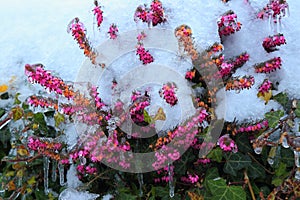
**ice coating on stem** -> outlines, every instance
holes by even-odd
[[[49,173],[49,165],[50,161],[48,157],[44,156],[43,158],[43,162],[44,178],[44,190],[45,194],[48,194],[49,192],[49,177],[48,179]]]

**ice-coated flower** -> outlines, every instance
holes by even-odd
[[[219,145],[222,150],[226,152],[231,151],[235,153],[238,149],[237,150],[237,146],[234,141],[234,140],[231,139],[229,135],[230,134],[226,134],[222,136],[219,139],[217,144]]]
[[[117,38],[117,34],[119,30],[118,29],[116,24],[111,24],[110,28],[109,26],[109,31],[108,32],[110,36],[110,39],[116,39]]]

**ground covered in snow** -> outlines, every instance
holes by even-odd
[[[107,32],[110,24],[116,23],[119,29],[119,33],[147,27],[145,24],[135,23],[132,17],[137,6],[144,3],[150,3],[150,1],[130,0],[104,0],[100,2],[104,13],[104,21],[99,32],[96,27],[92,11],[94,1],[70,0],[61,1],[57,0],[28,0],[24,1],[10,0],[11,1],[0,1],[1,30],[0,45],[0,85],[7,83],[14,75],[17,79],[9,86],[15,88],[25,96],[35,91],[29,90],[24,73],[24,64],[43,63],[48,70],[53,71],[63,79],[67,81],[74,81],[83,63],[86,59],[71,35],[67,33],[67,24],[75,17],[79,17],[86,27],[89,39],[96,47],[109,38]],[[287,45],[282,46],[279,51],[267,54],[261,45],[263,38],[275,33],[267,20],[256,19],[256,14],[269,0],[249,0],[250,4],[246,4],[243,0],[238,1],[234,0],[225,5],[219,0],[162,0],[163,4],[166,9],[167,23],[157,27],[173,29],[182,24],[186,24],[191,27],[198,46],[205,48],[214,43],[220,41],[217,30],[217,21],[220,15],[231,9],[236,13],[242,25],[242,30],[228,37],[224,43],[226,57],[230,58],[246,51],[250,54],[250,59],[242,68],[237,70],[236,75],[254,75],[256,83],[250,90],[244,90],[239,93],[232,91],[226,92],[226,98],[219,99],[220,104],[217,109],[217,113],[226,112],[226,120],[231,121],[235,118],[241,121],[248,119],[261,119],[266,112],[273,108],[279,108],[278,104],[272,101],[267,104],[256,96],[259,86],[266,77],[266,74],[255,74],[253,64],[265,61],[279,55],[283,61],[282,69],[277,71],[271,75],[271,81],[279,83],[277,92],[286,91],[290,96],[300,98],[300,86],[299,82],[300,62],[298,57],[300,46],[299,36],[300,30],[300,1],[292,0],[288,1],[290,8],[290,15],[283,18],[279,33],[285,34]],[[125,56],[123,61],[130,61],[131,57]],[[164,54],[154,54],[162,59]]]

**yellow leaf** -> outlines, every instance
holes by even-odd
[[[24,173],[24,170],[20,169],[22,170],[17,171],[17,172],[16,176],[19,177],[23,177]]]
[[[199,195],[193,192],[189,191],[187,192],[189,197],[190,197],[191,200],[204,200],[204,197],[201,195]]]
[[[0,93],[6,92],[8,90],[8,86],[4,84],[2,85],[0,85]]]
[[[13,177],[15,173],[14,171],[9,171],[4,175],[7,177]]]
[[[28,181],[27,179],[27,183],[32,186],[33,185],[36,183],[35,176],[32,176]]]
[[[17,151],[18,155],[23,156],[28,156],[29,154],[28,150],[23,146],[19,146]]]
[[[8,191],[11,191],[16,190],[16,187],[12,179],[8,184],[7,187],[8,185]]]
[[[270,90],[266,93],[259,92],[257,95],[258,97],[265,101],[265,103],[266,105],[271,98],[272,96],[272,90]]]
[[[159,108],[156,114],[153,118],[154,121],[160,120],[165,121],[166,120],[166,116],[162,108]]]
[[[9,84],[11,84],[15,81],[17,77],[16,76],[12,76],[10,80],[9,79]]]
[[[26,191],[27,195],[28,194],[32,193],[33,190],[31,188],[27,188]]]

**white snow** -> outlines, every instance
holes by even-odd
[[[99,2],[104,12],[104,21],[99,32],[93,23],[93,1],[71,0],[60,1],[56,0],[28,0],[24,1],[10,0],[11,1],[0,1],[1,30],[0,45],[0,85],[8,82],[12,76],[17,76],[16,80],[10,85],[10,89],[16,88],[15,91],[20,91],[24,97],[37,91],[25,81],[24,70],[24,64],[44,63],[46,69],[51,70],[67,81],[75,81],[82,64],[86,59],[71,35],[66,33],[67,25],[73,17],[78,17],[86,26],[91,43],[96,46],[108,39],[107,32],[111,23],[117,23],[120,33],[138,28],[147,28],[145,24],[140,23],[136,24],[133,20],[133,15],[137,6],[144,3],[150,4],[150,0],[103,0]],[[290,96],[300,98],[300,91],[299,76],[300,72],[299,51],[300,16],[299,12],[300,6],[300,1],[288,0],[290,8],[290,16],[282,18],[282,28],[280,32],[284,34],[287,40],[287,45],[281,46],[279,51],[268,54],[264,50],[261,45],[263,38],[274,34],[269,25],[268,20],[256,19],[255,14],[269,1],[265,0],[249,0],[251,6],[241,1],[231,1],[227,4],[223,4],[220,0],[183,0],[179,1],[169,0],[162,0],[168,19],[167,23],[158,27],[174,29],[183,23],[191,26],[198,47],[205,48],[219,40],[216,21],[220,15],[230,9],[237,13],[238,19],[243,24],[241,31],[227,38],[224,44],[225,48],[225,56],[229,58],[246,51],[250,54],[250,60],[234,75],[255,75],[256,83],[251,89],[242,91],[238,94],[234,92],[225,92],[226,98],[218,100],[220,104],[217,108],[217,114],[221,115],[222,112],[226,112],[226,120],[231,121],[235,118],[241,121],[251,118],[256,119],[262,118],[264,114],[272,108],[279,108],[278,104],[272,101],[265,105],[263,101],[256,97],[258,87],[266,77],[279,81],[278,91],[287,91]],[[283,67],[271,75],[255,74],[252,66],[256,63],[265,61],[276,56],[281,56],[283,60]],[[124,62],[130,62],[130,58],[125,58]]]

